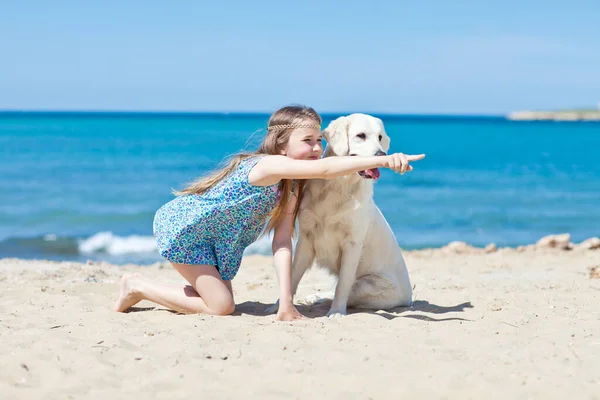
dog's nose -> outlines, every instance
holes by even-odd
[[[379,150],[375,153],[375,156],[386,156],[387,154],[386,152]]]

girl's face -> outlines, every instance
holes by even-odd
[[[319,158],[323,152],[321,134],[320,130],[315,128],[297,128],[291,134],[288,143],[282,151],[282,154],[294,159],[303,160],[315,160]]]

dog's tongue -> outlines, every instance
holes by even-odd
[[[373,179],[376,180],[380,177],[380,171],[376,168],[372,169],[366,170],[364,172]]]

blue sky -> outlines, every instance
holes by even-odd
[[[0,1],[0,109],[55,110],[270,111],[288,103],[305,103],[322,112],[364,112],[465,114],[502,114],[512,110],[596,106],[600,99],[600,2],[596,1],[396,1],[173,1],[37,1]]]

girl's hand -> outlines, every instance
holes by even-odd
[[[413,169],[408,162],[420,160],[425,158],[425,154],[415,155],[408,155],[401,153],[395,153],[390,155],[386,156],[386,163],[385,167],[391,169],[395,172],[399,172],[403,174],[408,171],[412,171]]]
[[[298,312],[296,308],[292,305],[291,307],[287,307],[283,308],[280,306],[278,311],[277,314],[276,319],[279,321],[292,321],[302,319],[306,319],[306,317],[299,312]]]

